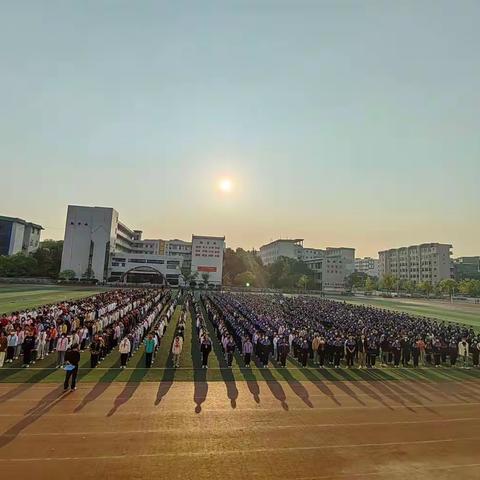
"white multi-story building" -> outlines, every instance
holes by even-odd
[[[61,270],[72,270],[77,278],[96,279],[100,281],[152,281],[174,285],[183,284],[185,271],[202,273],[201,267],[215,268],[208,280],[210,284],[221,285],[222,276],[224,241],[218,244],[219,248],[214,262],[196,262],[194,267],[192,260],[192,244],[196,238],[208,240],[213,237],[194,236],[191,243],[180,240],[142,239],[142,231],[131,229],[119,221],[119,215],[113,208],[76,206],[68,206]]]
[[[18,253],[30,254],[37,250],[39,246],[41,233],[43,227],[37,224],[31,223],[19,218],[0,216],[0,254],[5,256],[14,255]]]
[[[259,247],[259,255],[264,265],[268,265],[276,262],[281,257],[286,257],[298,260],[301,260],[303,248],[303,239],[279,239]]]
[[[387,275],[391,275],[396,278],[403,280],[410,280],[416,282],[422,282],[426,281],[435,284],[444,279],[452,278],[452,268],[451,253],[452,245],[448,244],[432,243],[426,243],[419,245],[391,249],[379,252],[379,269],[380,277]]]
[[[316,259],[305,261],[314,274],[314,278],[321,290],[327,293],[342,293],[346,291],[347,287],[346,283],[347,277],[353,273],[355,268],[355,249],[342,247],[336,248],[327,247],[322,256]]]
[[[192,235],[191,268],[192,273],[197,272],[200,281],[204,279],[215,285],[219,285],[222,283],[223,263],[223,254],[225,247],[225,237],[203,236]]]
[[[379,277],[379,260],[369,257],[362,258],[355,258],[355,271],[357,272],[364,273],[370,276],[375,277]]]
[[[279,258],[284,257],[305,261],[311,260],[322,257],[325,250],[312,248],[307,248],[303,246],[303,239],[279,239],[260,247],[259,255],[264,265],[268,265],[276,262]]]

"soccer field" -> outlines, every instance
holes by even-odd
[[[95,293],[107,290],[108,289],[103,287],[81,286],[34,285],[26,285],[0,284],[0,314],[29,309],[36,306],[40,306],[65,300],[72,300],[94,295]]]
[[[452,303],[444,301],[421,299],[393,299],[372,297],[368,298],[362,297],[345,297],[340,301],[346,301],[350,303],[368,305],[380,308],[409,313],[409,314],[434,318],[444,321],[470,325],[476,329],[480,329],[480,304]]]
[[[208,370],[200,369],[200,352],[194,324],[188,315],[180,369],[172,368],[171,343],[182,306],[177,306],[152,367],[146,370],[143,348],[134,354],[125,370],[119,369],[119,351],[114,351],[95,369],[89,369],[89,352],[81,353],[78,391],[63,393],[64,371],[55,367],[55,353],[25,370],[17,362],[0,369],[0,460],[5,477],[21,474],[21,478],[39,478],[96,479],[100,477],[126,479],[156,476],[177,480],[188,478],[211,480],[247,479],[338,480],[349,478],[371,478],[439,480],[460,478],[470,480],[478,479],[478,447],[480,371],[449,368],[378,368],[374,370],[301,368],[294,358],[289,358],[286,369],[272,362],[270,368],[245,368],[237,351],[232,369],[227,368],[220,345],[208,324],[214,342]]]

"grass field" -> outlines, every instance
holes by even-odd
[[[151,369],[145,369],[143,349],[136,352],[124,371],[119,368],[119,353],[114,351],[94,371],[89,368],[89,353],[82,353],[77,391],[64,393],[62,386],[64,372],[54,368],[55,356],[51,356],[28,369],[19,368],[18,362],[0,369],[0,457],[2,477],[47,479],[54,478],[93,480],[98,478],[141,479],[153,476],[175,480],[279,479],[304,480],[386,479],[393,480],[477,480],[480,467],[478,456],[479,428],[480,370],[391,368],[373,370],[300,368],[295,360],[289,359],[287,368],[242,368],[241,358],[236,354],[233,369],[227,369],[216,337],[207,370],[200,368],[200,353],[194,326],[188,317],[180,369],[172,369],[170,349],[181,306],[175,312]]]
[[[108,288],[98,287],[67,286],[47,285],[24,285],[0,284],[0,314],[23,310],[64,300],[73,300],[89,296],[102,291],[106,291]]]
[[[414,315],[431,317],[442,321],[458,323],[473,326],[476,330],[480,329],[480,304],[450,303],[445,301],[441,301],[421,299],[396,299],[376,298],[346,297],[341,299],[350,303],[367,305],[407,313]]]
[[[256,366],[244,369],[241,357],[236,351],[233,368],[228,369],[221,348],[211,329],[214,348],[209,358],[209,370],[201,370],[200,353],[194,326],[188,316],[180,369],[172,368],[170,351],[176,323],[180,314],[180,305],[175,312],[151,369],[144,368],[145,363],[143,349],[135,353],[124,371],[119,368],[119,352],[113,352],[95,369],[89,369],[89,353],[85,352],[81,356],[79,377],[81,382],[95,382],[102,383],[115,381],[124,382],[177,382],[199,381],[220,382],[267,381],[272,382],[291,381],[296,382],[335,381],[358,381],[423,380],[437,382],[467,380],[480,378],[480,370],[476,369],[469,370],[448,368],[437,369],[431,368],[399,368],[378,368],[374,370],[344,369],[336,370],[331,368],[319,369],[312,365],[308,368],[302,368],[296,360],[290,356],[286,368],[282,368],[273,362],[268,370]],[[55,369],[55,355],[53,354],[29,369],[22,369],[19,361],[0,369],[0,382],[27,383],[60,383],[64,376],[63,370]]]

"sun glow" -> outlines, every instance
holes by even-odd
[[[233,183],[232,183],[231,179],[227,178],[222,178],[219,182],[218,186],[219,186],[220,191],[227,193],[231,192],[233,187]]]

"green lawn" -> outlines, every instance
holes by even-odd
[[[0,284],[0,313],[9,313],[47,304],[53,303],[64,300],[71,300],[86,297],[96,293],[108,290],[108,288],[87,286],[86,287],[78,286],[37,285],[22,285]]]
[[[341,300],[350,303],[367,305],[407,313],[414,315],[430,317],[444,321],[458,323],[473,326],[476,330],[480,329],[480,305],[466,304],[460,303],[452,304],[435,301],[408,299],[365,298],[353,297],[346,297]]]
[[[411,368],[380,368],[373,370],[343,369],[337,370],[330,368],[321,370],[312,366],[303,370],[294,359],[289,358],[287,368],[283,369],[274,364],[267,369],[256,367],[244,368],[240,355],[236,353],[232,370],[228,369],[218,341],[214,337],[211,324],[209,326],[211,335],[214,342],[214,348],[209,357],[209,370],[200,369],[200,352],[195,329],[190,317],[187,323],[180,369],[171,368],[171,346],[181,307],[178,305],[151,369],[145,368],[143,347],[133,355],[126,370],[119,369],[119,353],[114,351],[94,370],[89,369],[89,352],[82,353],[79,376],[81,382],[110,382],[114,381],[131,382],[160,382],[159,399],[164,395],[163,390],[168,390],[173,381],[188,381],[205,382],[224,381],[233,399],[236,381],[248,381],[252,386],[258,381],[281,382],[320,382],[325,380],[334,381],[358,381],[419,380],[432,382],[480,379],[480,369],[465,370],[445,367],[440,369],[428,368],[415,369]],[[55,364],[55,355],[51,355],[46,359],[37,363],[34,367],[23,370],[18,362],[0,369],[0,382],[34,383],[39,382],[59,383],[63,381],[64,372],[53,368]]]

